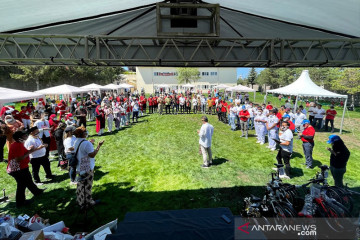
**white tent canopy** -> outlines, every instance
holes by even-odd
[[[74,93],[83,93],[88,91],[89,90],[85,89],[69,85],[65,84],[63,85],[61,85],[36,91],[36,93],[44,94],[49,95],[59,95],[61,94],[70,95]]]
[[[195,85],[188,83],[189,84],[182,85],[182,87],[187,88],[191,88],[195,87]]]
[[[241,85],[237,85],[237,86],[227,88],[226,91],[232,92],[231,93],[231,98],[233,94],[233,92],[254,92],[254,100],[255,102],[256,95],[256,91],[253,89],[246,86]]]
[[[294,82],[284,87],[267,91],[267,93],[276,93],[285,95],[300,96],[313,96],[318,97],[339,98],[347,98],[347,95],[342,95],[335,93],[329,91],[315,84],[310,78],[308,70],[303,70],[299,78]]]
[[[5,103],[12,102],[16,102],[24,100],[34,99],[36,98],[40,98],[44,96],[44,94],[24,91],[13,89],[6,88],[0,87],[0,105],[4,105]]]
[[[293,96],[297,96],[295,106],[296,109],[298,97],[302,96],[311,97],[316,97],[337,98],[341,98],[345,99],[345,104],[342,119],[340,130],[340,135],[342,132],[343,124],[345,112],[347,101],[348,95],[342,95],[335,93],[329,91],[315,84],[310,78],[308,70],[303,70],[300,76],[297,80],[290,84],[284,87],[266,91],[266,95],[269,93],[274,93]],[[266,102],[266,96],[265,99]]]
[[[117,85],[112,83],[113,84],[108,84],[104,86],[107,90],[108,89],[116,90],[122,87],[119,86],[121,85]]]
[[[167,84],[160,84],[158,85],[156,86],[158,87],[163,88],[167,88],[170,86]]]
[[[105,90],[110,89],[105,86],[103,86],[93,83],[91,84],[90,84],[80,87],[87,90]]]
[[[220,85],[215,86],[212,88],[221,89],[225,89],[231,87],[229,86],[224,84],[220,84]]]
[[[119,88],[125,89],[134,88],[134,86],[129,84],[124,83],[122,84],[117,85],[119,86]]]
[[[246,86],[241,85],[237,85],[237,86],[227,88],[226,91],[237,92],[256,92],[255,90]]]

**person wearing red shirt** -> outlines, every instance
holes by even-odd
[[[305,119],[302,123],[304,127],[304,128],[303,132],[298,136],[302,138],[301,139],[303,143],[303,149],[306,161],[305,166],[306,164],[307,168],[313,168],[312,166],[313,162],[312,151],[313,153],[314,144],[315,130],[312,125],[311,125],[309,120]]]
[[[226,101],[223,101],[221,111],[222,117],[222,121],[225,123],[227,123],[227,113],[226,115],[227,111],[227,107],[228,103],[227,105]]]
[[[149,105],[149,114],[152,114],[153,112],[153,98],[151,94],[148,99]]]
[[[325,131],[328,131],[328,125],[329,121],[331,125],[331,131],[333,134],[334,130],[334,119],[337,114],[336,110],[335,110],[333,105],[332,105],[329,107],[331,108],[326,111],[325,126]]]
[[[246,108],[245,104],[244,106],[243,104],[242,109],[239,113],[240,121],[240,125],[242,133],[243,134],[239,137],[244,137],[244,135],[247,140],[248,136],[248,119],[250,118],[250,114]]]
[[[290,115],[286,114],[282,116],[284,122],[285,121],[289,122],[289,128],[293,133],[295,130],[295,126],[293,122],[291,121],[290,120]]]
[[[267,110],[269,110],[273,109],[273,105],[272,107],[271,102],[268,102],[268,105],[266,107]]]
[[[24,143],[27,138],[27,133],[24,131],[18,131],[14,133],[13,137],[15,141],[10,147],[8,158],[7,173],[15,179],[17,183],[16,198],[16,207],[20,207],[28,204],[30,202],[26,201],[25,193],[26,187],[30,190],[33,195],[37,196],[41,194],[44,190],[37,187],[33,181],[31,174],[29,170],[29,155],[34,152],[45,146],[43,145],[39,146],[37,149],[33,148],[28,150],[24,147]]]

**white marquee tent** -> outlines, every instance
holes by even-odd
[[[67,95],[71,95],[75,93],[83,93],[88,91],[89,90],[85,89],[69,85],[65,84],[63,85],[61,85],[53,87],[40,90],[35,92],[36,93],[48,95],[58,95],[62,94]]]
[[[231,87],[225,84],[221,84],[219,85],[215,86],[212,88],[219,89],[225,89]]]
[[[87,90],[107,90],[110,89],[105,86],[102,86],[98,84],[93,83],[91,84],[90,84],[80,87]]]
[[[189,83],[181,86],[184,88],[192,88],[196,86],[194,85]]]
[[[227,88],[226,91],[231,92],[231,96],[232,96],[234,92],[253,92],[254,94],[254,100],[255,102],[256,93],[257,92],[253,89],[246,86],[241,85],[237,85],[237,86]]]
[[[40,98],[44,96],[44,94],[31,92],[24,91],[13,89],[6,88],[0,87],[0,106],[4,105],[5,103],[12,102],[16,102],[24,100],[34,99],[36,98]]]
[[[127,89],[134,88],[134,86],[129,84],[124,83],[122,84],[117,85],[120,87],[118,88]]]
[[[121,85],[117,85],[112,83],[113,84],[108,84],[104,86],[105,88],[109,89],[116,90],[122,87],[119,86]]]
[[[297,80],[290,84],[284,87],[278,88],[279,89],[268,90],[266,93],[265,100],[268,93],[274,93],[293,96],[297,96],[295,106],[296,109],[298,97],[306,96],[307,97],[316,97],[337,98],[341,98],[345,99],[345,103],[342,118],[340,130],[340,135],[342,132],[344,117],[347,103],[348,95],[342,95],[335,93],[329,91],[315,84],[310,78],[308,70],[303,70],[300,76]]]

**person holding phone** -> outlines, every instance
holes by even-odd
[[[51,180],[55,177],[54,176],[51,171],[51,169],[49,159],[46,154],[46,149],[48,145],[43,143],[39,136],[40,132],[37,126],[30,128],[29,132],[28,130],[29,136],[27,140],[26,140],[24,145],[26,149],[30,150],[34,148],[38,150],[31,153],[30,156],[30,161],[32,165],[32,172],[34,180],[34,182],[38,185],[42,185],[39,175],[40,165],[44,168],[46,174],[46,178]]]
[[[78,154],[76,156],[78,162],[76,167],[76,171],[79,177],[78,178],[77,189],[76,193],[77,197],[77,201],[80,207],[83,208],[97,204],[99,201],[92,200],[92,188],[94,176],[95,161],[95,157],[99,151],[105,140],[100,141],[95,150],[93,144],[94,140],[87,141],[88,134],[86,128],[82,127],[78,127],[73,133],[76,138],[73,151]]]

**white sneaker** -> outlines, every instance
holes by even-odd
[[[261,141],[260,145],[264,145],[266,143],[262,142]]]
[[[266,148],[272,148],[270,146],[266,146]]]
[[[273,168],[271,169],[277,171],[279,169],[277,168]]]
[[[284,175],[280,175],[278,176],[282,179],[290,179],[290,177],[285,174]]]
[[[260,143],[262,141],[258,141],[255,143]]]
[[[271,148],[271,151],[275,151],[277,149],[275,148]]]

